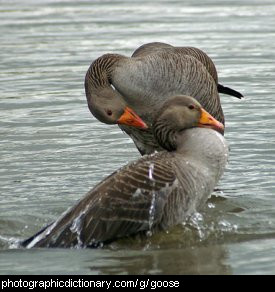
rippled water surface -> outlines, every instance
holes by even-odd
[[[274,0],[252,1],[220,1],[216,0],[198,1],[46,1],[19,1],[0,1],[0,86],[1,90],[0,103],[0,274],[14,273],[99,274],[182,274],[190,273],[243,274],[275,274],[275,59],[275,4]],[[129,161],[136,159],[139,155],[130,139],[115,126],[108,126],[100,123],[92,117],[87,108],[83,85],[84,75],[92,60],[106,52],[112,52],[129,55],[140,45],[152,41],[160,41],[179,46],[193,46],[201,48],[211,56],[217,66],[221,83],[240,91],[247,97],[243,101],[233,97],[221,95],[227,125],[226,136],[231,148],[229,165],[216,191],[201,214],[195,214],[186,226],[178,226],[167,233],[157,235],[142,242],[136,240],[118,243],[99,250],[36,249],[32,250],[12,249],[12,241],[28,237],[55,218],[80,198],[101,179]]]

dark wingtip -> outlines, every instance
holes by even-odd
[[[35,237],[36,237],[46,230],[49,226],[53,224],[53,222],[44,227],[42,229],[32,236],[28,238],[27,239],[20,242],[20,246],[22,247],[26,247],[30,244],[29,243],[33,241]]]
[[[233,96],[238,98],[240,99],[245,97],[239,92],[232,89],[228,87],[226,87],[220,84],[218,84],[217,89],[218,87],[218,92],[221,93],[222,93]]]

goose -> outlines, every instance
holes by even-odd
[[[135,52],[133,57],[127,57],[117,54],[105,54],[94,61],[89,68],[85,77],[85,89],[88,106],[90,111],[99,121],[109,124],[116,124],[115,118],[122,108],[129,107],[135,111],[148,126],[147,131],[125,125],[118,125],[122,130],[131,137],[135,144],[141,155],[150,154],[154,152],[164,150],[154,137],[151,126],[157,112],[169,96],[173,96],[182,94],[194,97],[203,107],[208,112],[219,121],[224,124],[224,116],[220,101],[217,85],[212,75],[214,71],[209,69],[199,60],[197,55],[183,54],[176,49],[162,48],[158,48],[154,53],[146,47]]]
[[[154,42],[148,43],[143,45],[136,49],[132,55],[132,57],[138,57],[143,56],[154,53],[157,51],[164,50],[173,52],[177,52],[183,55],[189,55],[194,57],[200,61],[206,68],[207,70],[213,78],[217,86],[218,92],[222,93],[236,97],[240,99],[244,96],[239,92],[235,90],[218,83],[218,76],[216,68],[212,60],[206,53],[199,49],[194,47],[175,47],[169,44],[164,43],[160,42]]]
[[[202,208],[219,180],[226,166],[228,154],[228,146],[223,136],[219,132],[223,131],[224,126],[202,108],[200,104],[192,97],[180,95],[169,98],[159,110],[153,123],[153,133],[158,142],[165,150],[154,154],[146,155],[116,171],[94,187],[79,201],[62,215],[54,222],[23,242],[22,246],[29,248],[38,247],[53,247],[72,248],[97,247],[125,237],[163,230],[167,230],[174,225],[184,222],[191,215]]]

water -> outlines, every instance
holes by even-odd
[[[0,89],[0,190],[1,194],[0,217],[0,274],[36,273],[49,274],[169,274],[204,273],[227,274],[275,274],[275,136],[274,132],[275,118],[274,95],[275,89],[275,4],[273,0],[254,1],[248,0],[232,1],[129,1],[32,1],[20,0],[14,1],[0,1],[0,40],[1,46]],[[115,126],[108,126],[100,123],[93,118],[87,109],[83,85],[84,75],[92,60],[106,52],[112,52],[130,55],[139,45],[153,41],[161,41],[180,46],[196,46],[207,52],[213,59],[217,66],[221,83],[242,92],[247,97],[243,101],[221,94],[227,124],[226,137],[230,145],[230,162],[217,190],[201,214],[195,214],[189,223],[149,238],[145,243],[137,240],[117,243],[100,250],[71,250],[53,249],[35,250],[11,249],[11,243],[16,239],[26,238],[56,218],[104,177],[129,161],[136,159],[139,155],[129,138]]]

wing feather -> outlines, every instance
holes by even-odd
[[[143,157],[137,162],[131,163],[108,177],[100,183],[81,200],[51,225],[30,242],[28,240],[28,247],[54,247],[95,246],[102,242],[109,242],[115,239],[146,231],[156,226],[161,222],[164,208],[170,194],[176,190],[173,187],[176,177],[172,166],[170,154],[163,152],[152,155]]]

